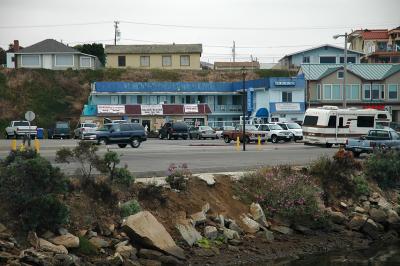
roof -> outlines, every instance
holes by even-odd
[[[108,54],[159,54],[182,53],[202,53],[202,44],[170,44],[166,45],[105,45],[105,53]]]
[[[348,71],[360,77],[365,80],[382,80],[400,71],[400,64],[371,64],[348,64],[347,67]],[[343,67],[343,64],[302,64],[300,72],[304,73],[306,80],[319,80],[329,74],[333,73],[339,69]]]
[[[325,47],[330,47],[336,49],[343,50],[344,52],[344,48],[342,47],[337,46],[329,44],[326,44],[322,45],[299,51],[289,54],[285,55],[281,60],[284,58],[295,55],[304,53],[310,51],[318,49]],[[361,52],[353,50],[347,49],[348,52],[355,53],[363,55],[365,54]]]
[[[386,29],[382,30],[364,30],[361,34],[364,40],[371,40],[384,39],[388,39],[389,37],[388,30]]]
[[[22,49],[15,54],[34,53],[80,53],[80,52],[62,43],[52,39],[47,39],[42,41]]]
[[[252,61],[250,62],[214,62],[214,67],[224,67],[228,68],[237,67],[260,67],[260,63],[257,61]]]

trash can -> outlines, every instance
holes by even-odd
[[[44,129],[42,128],[37,128],[37,139],[43,139],[44,137]]]

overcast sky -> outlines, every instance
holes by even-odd
[[[114,33],[113,21],[120,21],[121,40],[117,43],[124,44],[174,43],[203,43],[202,61],[232,61],[231,49],[232,41],[236,41],[237,61],[249,60],[251,54],[261,62],[275,62],[285,54],[328,43],[343,46],[343,39],[333,40],[332,36],[360,28],[391,28],[400,26],[400,0],[192,0],[38,0],[0,0],[0,47],[6,48],[14,39],[18,39],[21,46],[28,46],[44,39],[51,38],[73,45],[89,42],[113,43]]]

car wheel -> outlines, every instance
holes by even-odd
[[[272,135],[271,138],[271,142],[273,143],[277,143],[278,141],[278,139],[276,135]]]
[[[10,137],[6,132],[6,139],[10,139]]]
[[[138,138],[133,138],[131,141],[131,147],[133,148],[137,148],[139,147],[141,143]]]
[[[172,139],[172,137],[170,133],[167,134],[167,139],[170,140]]]
[[[118,147],[120,148],[124,148],[128,145],[126,144],[118,144]]]
[[[198,140],[201,140],[202,139],[200,133],[197,137]]]
[[[163,133],[159,133],[159,136],[158,136],[160,140],[164,139],[163,135],[161,134]]]
[[[330,148],[334,145],[331,143],[327,143],[325,144],[326,148]]]
[[[183,140],[187,140],[187,136],[183,136],[183,138],[182,136]]]
[[[227,136],[224,137],[224,142],[226,143],[230,143],[231,141],[231,139]]]
[[[191,141],[193,138],[193,137],[190,133],[189,137]]]
[[[100,138],[97,143],[100,145],[107,145],[107,140],[104,138]]]
[[[79,139],[84,140],[84,134],[80,133],[79,138]]]
[[[246,136],[245,139],[246,144],[250,143],[250,138]]]

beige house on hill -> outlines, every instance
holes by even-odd
[[[106,67],[111,68],[137,68],[150,69],[154,68],[165,69],[186,69],[199,70],[201,69],[200,60],[202,49],[202,44],[172,44],[168,45],[105,45],[106,63]]]

